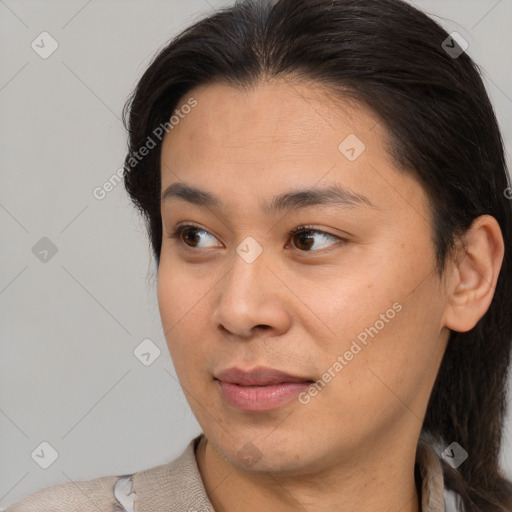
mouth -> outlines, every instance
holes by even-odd
[[[238,368],[230,368],[217,374],[214,379],[217,383],[222,397],[229,405],[245,412],[263,412],[277,409],[294,398],[310,386],[315,381],[307,377],[292,375],[272,368],[258,367],[246,372]]]

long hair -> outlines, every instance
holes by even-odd
[[[442,460],[446,486],[457,492],[466,512],[503,512],[512,510],[512,484],[500,474],[499,457],[506,402],[506,388],[512,342],[512,257],[512,203],[504,194],[510,185],[506,169],[503,144],[495,115],[476,64],[434,20],[401,0],[244,0],[202,19],[185,29],[157,54],[124,107],[124,121],[130,137],[124,177],[126,189],[144,217],[157,266],[162,242],[160,203],[160,162],[161,140],[154,140],[159,127],[165,126],[180,101],[196,86],[222,81],[238,87],[249,87],[268,77],[296,77],[328,86],[334,97],[354,99],[371,108],[389,132],[391,154],[399,171],[413,174],[428,194],[433,221],[433,236],[438,274],[442,276],[446,260],[456,241],[477,217],[485,213],[497,218],[507,247],[493,300],[486,314],[469,333],[452,332],[427,408],[423,430],[444,446],[456,440],[470,455],[456,471]],[[143,158],[132,157],[151,137],[156,146]]]

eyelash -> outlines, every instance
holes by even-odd
[[[348,240],[324,231],[315,229],[313,227],[305,225],[299,225],[288,233],[288,240],[292,239],[295,236],[300,233],[312,233],[324,235],[330,238],[338,240],[338,244],[344,244],[348,242]],[[183,244],[186,249],[194,250],[203,248],[195,248],[185,244],[181,238],[181,234],[188,229],[192,229],[214,236],[206,230],[198,226],[191,224],[181,224],[176,227],[173,233],[169,235],[169,238],[174,239]],[[308,251],[296,249],[303,253],[329,251],[330,247],[329,248],[317,250]]]

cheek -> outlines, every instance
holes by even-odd
[[[367,408],[379,407],[390,399],[400,404],[397,395],[408,404],[435,374],[443,344],[439,340],[445,303],[437,275],[433,269],[433,254],[423,245],[423,252],[411,251],[411,247],[403,244],[387,248],[381,259],[366,263],[364,272],[355,272],[353,276],[335,281],[328,293],[329,301],[324,294],[317,291],[316,304],[324,306],[323,315],[333,332],[327,343],[321,342],[317,348],[322,351],[322,365],[317,368],[322,373],[333,367],[339,356],[343,358],[343,368],[335,374],[341,376],[332,387],[340,406],[351,409],[350,403],[366,404]]]
[[[158,274],[158,302],[162,326],[171,358],[178,374],[182,373],[181,369],[195,364],[194,361],[200,353],[199,347],[204,336],[204,322],[207,317],[204,310],[206,302],[207,288],[205,291],[205,281],[191,279],[182,268],[162,259],[160,263]],[[194,350],[190,350],[193,345]]]
[[[382,237],[371,246],[354,246],[340,257],[340,263],[326,268],[325,271],[318,272],[313,282],[296,275],[294,280],[302,281],[302,285],[295,288],[300,291],[300,298],[311,309],[310,316],[316,315],[317,323],[320,318],[330,330],[331,337],[340,337],[354,336],[360,331],[372,325],[396,302],[405,302],[422,281],[431,276],[434,258],[427,233],[420,232],[415,238],[407,232],[401,233],[397,231]],[[321,332],[326,332],[325,326]]]
[[[444,345],[440,338],[443,302],[437,291],[436,281],[433,277],[426,280],[412,292],[407,286],[397,287],[392,294],[373,295],[374,301],[367,304],[367,309],[347,330],[347,336],[340,337],[337,347],[333,349],[325,365],[324,371],[336,361],[338,356],[344,357],[343,366],[327,396],[339,415],[343,416],[349,410],[363,422],[365,413],[388,421],[400,414],[414,414],[418,419],[422,417],[424,405],[434,380]],[[341,332],[343,324],[339,322]]]
[[[187,264],[175,255],[175,250],[162,245],[162,253],[158,272],[157,287],[159,308],[164,331],[183,329],[183,325],[193,325],[192,321],[199,316],[198,312],[203,306],[209,292],[215,284],[215,279],[205,266]]]

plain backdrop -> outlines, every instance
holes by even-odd
[[[153,56],[173,35],[204,15],[230,2],[198,0],[0,0],[0,154],[1,176],[0,200],[1,258],[0,274],[1,340],[0,375],[0,508],[33,491],[56,483],[133,472],[173,460],[200,430],[179,387],[162,333],[156,298],[155,271],[143,225],[120,183],[99,200],[92,192],[110,179],[122,165],[127,144],[120,117],[123,104]],[[481,67],[489,94],[494,104],[509,155],[512,142],[512,110],[511,37],[512,0],[414,0],[414,4],[433,16],[450,32],[457,31],[470,43],[467,51]],[[502,461],[505,470],[512,479],[512,426],[508,419]],[[144,339],[154,354],[162,353],[147,367],[133,353]],[[45,59],[41,57],[58,43],[57,49]],[[57,457],[47,469],[40,467]]]

